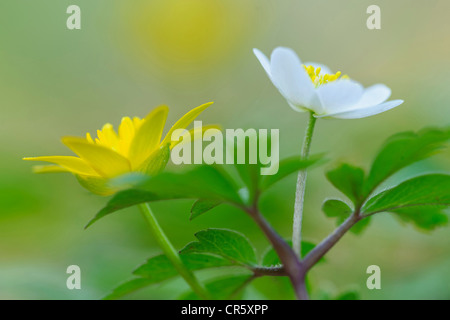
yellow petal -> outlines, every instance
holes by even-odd
[[[90,133],[88,133],[90,132],[86,133],[86,140],[91,143],[94,143],[94,140],[92,138]]]
[[[160,106],[155,109],[146,116],[141,123],[139,128],[136,133],[130,147],[129,153],[129,157],[132,167],[135,168],[139,167],[150,155],[153,151],[159,147],[164,126],[167,118],[168,110],[168,106]]]
[[[132,120],[128,117],[123,117],[121,123],[119,127],[119,151],[123,156],[128,157],[129,149],[130,148],[131,142],[134,137],[135,133],[135,127]]]
[[[58,165],[62,167],[71,172],[78,174],[98,176],[98,175],[89,165],[86,161],[77,157],[69,156],[42,156],[40,157],[33,157],[23,158],[23,160],[34,161],[43,161],[53,163]]]
[[[187,141],[193,141],[198,138],[204,138],[205,136],[204,132],[210,129],[216,129],[220,130],[222,128],[218,125],[206,125],[208,126],[203,126],[200,128],[195,128],[185,132],[179,139],[178,141],[173,140],[170,145],[170,149],[179,144],[184,143],[186,142],[185,136],[190,136],[190,139]]]
[[[175,130],[180,129],[185,129],[191,122],[195,120],[196,117],[211,105],[213,104],[213,102],[209,102],[209,103],[204,104],[195,108],[191,110],[187,113],[174,124],[167,134],[162,143],[163,144],[170,143],[172,139],[172,134]]]
[[[131,169],[129,162],[127,159],[116,152],[103,146],[89,143],[86,139],[75,137],[64,137],[61,141],[81,158],[85,160],[95,171],[103,177],[113,177],[130,171]]]
[[[101,131],[97,129],[97,133],[98,139],[100,144],[106,147],[114,150],[117,151],[119,146],[119,140],[117,135],[112,125],[108,123],[103,126]]]
[[[143,120],[144,119],[140,119],[139,117],[133,117],[133,123],[135,127],[136,131],[139,128]]]
[[[36,166],[33,166],[33,172],[36,173],[54,173],[69,172],[68,170],[58,165],[40,165]]]

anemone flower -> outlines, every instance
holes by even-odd
[[[253,50],[256,56],[272,82],[293,109],[300,112],[309,111],[317,118],[328,118],[353,119],[362,118],[378,114],[391,109],[403,103],[403,100],[397,100],[387,101],[391,94],[391,90],[385,84],[378,84],[365,88],[359,83],[340,72],[334,73],[326,66],[316,63],[302,63],[294,51],[288,48],[278,47],[271,54],[270,60],[258,49]]]

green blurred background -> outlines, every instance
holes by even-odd
[[[24,156],[71,154],[58,140],[63,135],[83,135],[88,131],[93,132],[107,122],[117,125],[122,116],[143,116],[152,108],[163,103],[171,107],[170,124],[191,108],[208,101],[215,101],[215,105],[202,115],[204,122],[219,123],[225,128],[280,128],[282,156],[298,154],[307,116],[292,111],[268,79],[251,50],[256,46],[268,55],[275,46],[291,46],[304,61],[317,61],[348,74],[366,85],[382,82],[393,88],[393,98],[406,100],[402,106],[377,116],[359,120],[322,120],[318,125],[311,152],[327,152],[332,161],[344,160],[367,168],[384,139],[395,132],[449,124],[450,110],[450,52],[448,15],[450,4],[447,0],[411,1],[319,0],[315,1],[221,0],[163,0],[159,1],[81,0],[0,1],[0,4],[0,238],[0,299],[98,299],[127,278],[135,267],[159,251],[135,207],[112,215],[85,231],[82,227],[108,199],[89,194],[68,174],[35,175],[31,173],[31,164],[20,160]],[[427,234],[401,224],[388,214],[380,214],[362,236],[347,235],[327,256],[328,262],[317,266],[311,275],[316,297],[356,288],[364,299],[450,299],[450,264],[448,227]],[[155,204],[153,208],[170,238],[179,249],[193,239],[195,231],[208,227],[232,228],[245,233],[262,252],[269,244],[247,216],[229,207],[219,208],[189,223],[188,216],[192,200]],[[304,232],[306,239],[317,242],[333,230],[334,222],[325,218],[320,209],[323,199],[340,195],[327,183],[322,166],[311,172],[308,183]],[[282,235],[290,237],[295,180],[294,175],[276,186],[263,200],[265,216]],[[246,293],[246,298],[283,298],[292,296],[289,287],[279,280],[260,279]],[[187,287],[180,279],[139,291],[128,298],[174,299]],[[408,177],[417,171],[441,171],[449,169],[450,152],[446,152],[403,173]],[[82,291],[66,289],[66,267],[72,264],[80,265],[82,272]],[[365,286],[367,265],[378,264],[382,271],[382,289],[370,291]],[[377,3],[382,9],[382,30],[371,31],[366,28],[367,6]],[[80,5],[82,13],[82,29],[70,31],[66,27],[66,8],[71,4]]]

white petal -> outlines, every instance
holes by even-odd
[[[300,106],[297,106],[288,101],[287,101],[290,107],[295,111],[300,112],[305,112],[309,110],[307,109],[306,109]]]
[[[371,106],[378,105],[388,100],[391,95],[391,89],[386,86],[383,84],[377,84],[372,86],[365,89],[361,99],[357,104],[356,108],[363,108]]]
[[[254,48],[253,51],[253,52],[259,61],[269,77],[271,79],[270,61],[268,59],[264,53],[263,53],[258,49]]]
[[[403,103],[403,100],[393,100],[381,104],[363,108],[331,114],[327,114],[319,117],[329,117],[341,119],[354,119],[363,118],[378,114],[386,111],[396,107]]]
[[[363,86],[356,81],[344,79],[335,81],[319,86],[318,90],[318,94],[324,110],[325,114],[335,113],[347,110],[352,107],[360,101],[363,94],[364,90]]]
[[[331,74],[332,74],[332,72],[330,68],[325,65],[319,63],[313,62],[308,62],[304,63],[305,66],[309,66],[312,65],[316,70],[319,66],[321,68],[320,75]]]
[[[271,59],[271,68],[272,80],[281,93],[288,101],[294,105],[308,107],[310,103],[314,98],[315,94],[314,85],[305,70],[300,60],[293,50],[282,47],[278,47],[272,52]]]

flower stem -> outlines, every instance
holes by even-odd
[[[295,198],[294,214],[293,223],[293,231],[292,238],[293,248],[300,259],[301,257],[301,250],[302,228],[303,212],[305,189],[306,186],[307,172],[306,170],[301,170],[298,174],[296,191]],[[309,119],[302,147],[301,153],[301,157],[304,161],[308,158],[314,129],[316,121],[317,120],[314,116],[313,112],[310,112]]]
[[[189,270],[186,267],[182,261],[177,251],[167,237],[159,224],[150,207],[147,203],[138,205],[144,217],[147,221],[154,236],[158,244],[161,248],[166,256],[170,261],[175,268],[198,296],[203,299],[210,299],[210,296],[206,289],[199,282],[193,273]]]

